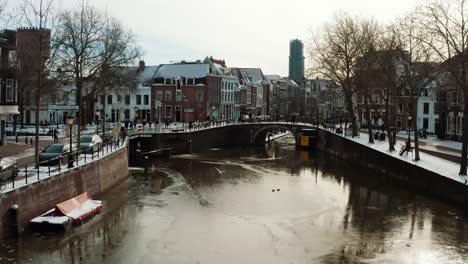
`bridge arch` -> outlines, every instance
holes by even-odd
[[[263,126],[260,128],[255,130],[255,131],[252,136],[252,143],[256,144],[261,145],[265,144],[265,141],[267,134],[271,133],[277,130],[287,131],[291,132],[291,133],[295,140],[297,145],[297,127],[281,125],[282,124],[270,124],[272,125]]]

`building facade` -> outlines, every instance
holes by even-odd
[[[0,145],[6,145],[6,133],[5,129],[7,120],[12,115],[18,114],[17,95],[17,83],[16,72],[13,65],[11,63],[10,58],[16,47],[16,32],[11,30],[2,30],[0,33]]]

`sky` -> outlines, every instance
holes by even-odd
[[[417,5],[417,0],[287,0],[133,0],[89,0],[89,3],[120,19],[126,26],[136,34],[139,45],[144,53],[143,58],[147,66],[175,61],[203,59],[208,56],[225,60],[229,67],[261,67],[264,74],[276,74],[288,76],[289,40],[297,38],[302,39],[306,46],[312,36],[312,32],[325,22],[330,21],[336,12],[342,10],[354,14],[372,17],[383,23],[388,22],[412,10]],[[73,6],[80,2],[76,0],[61,0],[61,4],[64,8]],[[309,56],[305,50],[306,66]]]

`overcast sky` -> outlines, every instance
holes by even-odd
[[[307,40],[311,38],[311,32],[324,22],[330,20],[334,13],[341,9],[356,14],[371,16],[382,22],[388,21],[411,10],[416,4],[416,0],[233,0],[229,1],[223,0],[89,0],[90,4],[107,11],[112,15],[118,18],[137,35],[147,65],[165,63],[170,61],[203,59],[206,55],[226,60],[227,66],[248,67],[261,67],[265,74],[279,74],[286,77],[288,72],[289,40],[296,38],[302,39],[307,44]],[[62,7],[74,5],[78,0],[62,0]]]

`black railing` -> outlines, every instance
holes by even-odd
[[[27,166],[22,169],[15,168],[12,172],[11,177],[0,178],[0,191],[11,190],[31,183],[30,178],[35,176],[37,181],[39,181],[54,175],[54,173],[60,173],[63,169],[63,164],[68,164],[69,161],[73,163],[74,167],[76,167],[98,159],[106,154],[110,154],[117,150],[125,144],[124,140],[116,139],[108,142],[104,142],[96,148],[96,146],[91,147],[81,150],[77,149],[73,151],[72,155],[70,155],[69,151],[64,152],[62,155]],[[92,157],[90,161],[88,155]]]

